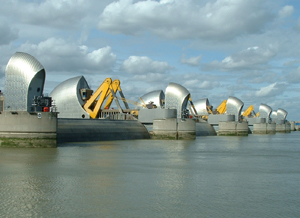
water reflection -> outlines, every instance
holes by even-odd
[[[53,148],[43,149],[1,148],[0,157],[0,161],[1,167],[0,172],[1,178],[0,199],[2,203],[0,206],[0,211],[8,211],[4,216],[11,216],[10,212],[13,212],[14,216],[36,216],[39,210],[50,210],[47,203],[48,199],[45,193],[58,193],[62,187],[60,178],[51,175],[51,171],[48,167],[44,168],[46,166],[55,164],[57,160],[58,150]]]
[[[56,149],[0,149],[0,217],[21,217],[25,216],[42,217],[271,217],[275,217],[279,214],[288,217],[296,217],[300,212],[298,207],[299,195],[296,191],[299,185],[300,173],[298,166],[300,156],[299,133],[284,136],[286,135],[235,137],[201,137],[191,141],[138,140],[70,144]]]

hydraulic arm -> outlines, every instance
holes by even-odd
[[[218,109],[216,109],[218,114],[224,114],[226,111],[227,107],[226,106],[227,100],[225,100],[216,108]]]
[[[247,117],[251,115],[251,114],[253,110],[253,115],[256,116],[255,112],[254,111],[253,105],[251,105],[243,112],[242,116]]]
[[[124,98],[120,85],[120,81],[116,79],[116,80],[112,81],[111,78],[106,78],[96,91],[87,101],[84,105],[83,108],[89,113],[91,118],[97,118],[101,110],[101,108],[105,100],[106,100],[106,102],[104,106],[104,108],[108,109],[111,105],[113,100],[115,99],[118,106],[120,109],[120,106],[116,96],[116,93],[118,90],[122,98]],[[125,101],[124,103],[127,110],[129,108],[127,103]]]

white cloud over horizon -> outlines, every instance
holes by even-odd
[[[163,62],[155,61],[152,60],[148,57],[143,56],[141,57],[135,56],[131,56],[126,60],[124,61],[121,67],[121,69],[130,74],[140,75],[143,74],[147,75],[149,73],[164,74],[174,68],[171,66],[169,66],[167,62]]]
[[[192,66],[199,66],[201,61],[202,57],[201,55],[194,57],[187,58],[185,54],[183,54],[180,59],[181,63],[186,64]]]
[[[226,0],[209,1],[204,5],[195,4],[195,1],[190,0],[184,1],[179,0],[167,1],[145,1],[121,0],[113,2],[106,7],[100,16],[100,20],[98,24],[99,29],[115,34],[138,35],[143,33],[149,31],[159,36],[170,39],[191,39],[198,38],[208,40],[228,40],[246,33],[250,34],[259,33],[264,26],[273,19],[274,15],[270,14],[268,8],[259,0],[245,1],[237,0],[232,1]]]
[[[232,71],[239,70],[254,69],[258,69],[265,68],[269,61],[276,55],[277,51],[276,52],[277,49],[271,46],[268,48],[260,48],[257,46],[253,46],[255,47],[250,47],[237,53],[235,53],[227,57],[221,61],[220,62],[216,60],[211,62],[207,64],[205,68],[208,69],[217,69],[223,71]]]
[[[68,42],[63,39],[59,38],[50,38],[45,41],[43,41],[38,44],[34,44],[26,43],[20,46],[20,51],[26,52],[39,57],[39,61],[43,63],[49,70],[54,71],[69,70],[75,72],[91,73],[97,69],[97,73],[103,71],[111,71],[111,69],[114,65],[116,61],[116,55],[112,51],[111,47],[108,46],[89,52],[87,46],[83,45],[78,46],[77,44]]]

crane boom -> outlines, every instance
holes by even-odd
[[[98,115],[102,105],[105,99],[108,95],[109,94],[108,92],[112,82],[111,78],[106,78],[103,83],[99,86],[95,93],[91,96],[83,106],[85,110],[89,113],[91,118],[96,118]],[[100,98],[97,100],[98,96]]]
[[[252,111],[254,111],[253,105],[250,105],[242,114],[242,116],[247,117],[251,114]]]
[[[253,117],[259,117],[259,112],[257,113],[255,113],[253,105],[250,105],[242,114],[242,116],[246,117],[250,117],[248,116]],[[254,114],[251,114],[252,113]]]
[[[227,100],[225,100],[216,108],[218,109],[216,109],[218,114],[224,114],[226,112],[227,106],[226,107]]]
[[[128,99],[127,99],[124,97],[119,98],[118,96],[118,99],[123,101],[124,103],[128,103],[133,104],[137,106],[141,106],[142,107],[147,108],[147,107],[143,100],[140,98],[141,102],[144,102],[142,104],[132,100]]]
[[[115,95],[118,90],[120,95],[124,98],[124,95],[120,86],[120,81],[116,78],[113,82],[111,78],[106,78],[103,82],[98,88],[95,93],[91,95],[91,96],[86,102],[83,107],[90,115],[91,118],[97,118],[101,110],[101,108],[105,100],[106,100],[105,106],[103,107],[108,109],[111,105],[114,99],[115,99],[116,102],[120,110],[122,111],[122,110],[119,104],[118,100]],[[124,104],[127,110],[129,108],[127,103],[125,101]]]

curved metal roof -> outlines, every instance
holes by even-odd
[[[270,116],[272,120],[273,121],[277,120],[277,111],[275,110],[273,110],[270,115]]]
[[[163,91],[161,90],[156,90],[145,94],[142,96],[141,97],[145,104],[147,104],[151,102],[157,106],[157,108],[162,108],[164,104],[165,95]],[[137,103],[142,103],[140,99],[138,99]],[[137,108],[141,108],[139,105]]]
[[[285,110],[280,108],[278,108],[277,113],[277,119],[280,120],[286,120],[286,118],[288,114],[289,113]]]
[[[83,76],[76,76],[78,77],[71,78],[61,83],[57,86],[54,89],[50,94],[55,105],[56,105],[59,119],[60,118],[90,118],[89,114],[83,109],[84,102],[81,97],[80,90],[85,88],[89,89],[88,83],[87,82]]]
[[[45,72],[44,68],[39,61],[29,54],[20,52],[16,52],[10,59],[6,67],[5,74],[5,110],[12,111],[30,111],[33,102],[32,101],[34,96],[41,96],[43,92],[45,79]]]
[[[182,117],[182,113],[187,107],[187,105],[190,95],[189,91],[184,87],[176,83],[169,83],[168,87],[166,88],[165,103],[165,108],[172,109],[177,109],[177,118],[181,118]]]
[[[229,114],[234,114],[235,116],[235,120],[238,121],[240,120],[241,116],[241,112],[244,105],[244,103],[239,99],[235,97],[230,96],[227,101],[226,106],[227,110],[226,108],[226,113]]]
[[[198,115],[207,115],[209,114],[207,110],[207,107],[211,106],[210,105],[210,104],[207,98],[202,98],[204,99],[198,99],[200,100],[193,101],[194,106]]]
[[[264,118],[266,118],[266,121],[269,122],[270,120],[270,116],[272,112],[272,108],[269,106],[265,104],[261,103],[260,107],[259,108],[259,117]]]

